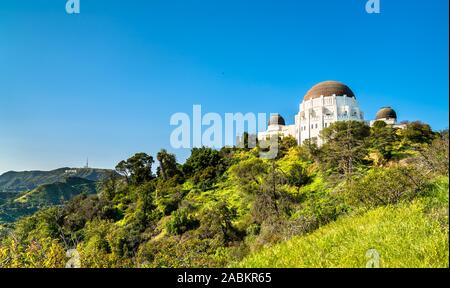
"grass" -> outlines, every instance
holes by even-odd
[[[425,201],[419,200],[412,203],[377,208],[361,215],[342,218],[319,229],[309,235],[297,237],[272,247],[267,247],[256,253],[249,256],[236,266],[241,267],[340,267],[365,267],[368,260],[365,255],[369,249],[376,249],[380,256],[380,267],[449,267],[449,247],[448,230],[442,227],[439,222],[425,213],[426,208]]]

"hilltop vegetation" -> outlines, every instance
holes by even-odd
[[[117,172],[105,169],[81,168],[77,169],[69,168],[62,168],[50,171],[31,171],[17,172],[11,171],[0,175],[0,224],[7,224],[16,221],[19,217],[28,216],[45,207],[56,205],[61,205],[75,196],[83,193],[88,194],[93,194],[97,193],[97,183],[109,177],[111,173],[118,175]]]
[[[65,181],[66,178],[71,177],[81,178],[92,181],[99,181],[105,179],[112,171],[104,169],[82,168],[78,168],[78,169],[66,167],[50,171],[29,171],[19,172],[11,171],[0,175],[0,194],[5,192],[12,193],[19,193],[32,190],[42,185]]]
[[[0,199],[0,223],[8,223],[16,221],[19,217],[28,216],[43,208],[55,205],[60,205],[80,194],[93,194],[97,193],[97,183],[93,181],[75,177],[69,177],[61,182],[57,182],[50,184],[44,184],[30,191],[19,193],[0,193],[0,195],[5,194],[9,195],[3,199]]]
[[[381,255],[381,267],[448,267],[448,132],[434,133],[428,125],[417,122],[409,123],[404,130],[395,129],[380,122],[371,128],[360,122],[338,122],[323,130],[322,136],[327,143],[320,148],[310,141],[298,147],[294,138],[280,139],[278,157],[272,160],[259,158],[261,148],[247,148],[248,137],[244,137],[244,148],[224,148],[217,150],[196,147],[184,164],[177,163],[175,156],[162,149],[155,158],[144,153],[139,153],[117,165],[116,170],[122,177],[112,174],[102,182],[96,194],[76,196],[65,205],[38,210],[34,215],[21,219],[11,228],[0,228],[0,267],[65,267],[65,250],[76,248],[79,253],[82,267],[341,267],[365,267],[367,249],[376,249]],[[159,165],[154,175],[152,167],[156,160]],[[24,199],[32,199],[33,192]]]

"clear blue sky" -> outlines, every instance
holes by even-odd
[[[0,173],[11,170],[53,169],[63,166],[83,166],[87,155],[94,167],[113,167],[118,161],[141,151],[154,155],[161,148],[169,148],[182,162],[188,152],[170,149],[169,136],[173,128],[169,124],[170,116],[177,111],[190,113],[193,104],[202,104],[204,112],[280,112],[291,125],[303,95],[315,83],[325,80],[337,80],[348,84],[354,91],[367,119],[372,119],[379,107],[389,105],[397,110],[400,120],[422,120],[438,130],[448,127],[449,84],[448,79],[448,0],[381,0],[381,15],[367,14],[364,8],[366,0],[195,0],[81,0],[81,15],[65,14],[65,0],[0,0]]]

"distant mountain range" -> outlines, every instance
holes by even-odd
[[[81,168],[71,168],[65,167],[50,171],[29,171],[17,172],[11,171],[0,175],[0,193],[8,192],[9,193],[17,193],[32,190],[42,185],[55,183],[58,182],[63,182],[69,177],[73,177],[80,178],[96,182],[103,179],[109,175],[112,171],[107,169]]]
[[[112,170],[87,168],[61,168],[50,171],[38,171],[8,172],[0,176],[0,223],[8,223],[16,221],[19,217],[30,215],[44,207],[59,205],[82,193],[89,194],[93,194],[97,193],[97,183],[107,177],[112,173],[116,173]]]

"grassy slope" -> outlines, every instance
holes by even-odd
[[[259,252],[248,257],[239,263],[238,267],[365,267],[368,260],[365,253],[370,249],[376,249],[381,256],[380,267],[448,267],[449,247],[448,230],[444,229],[440,223],[425,214],[426,205],[424,199],[410,204],[403,204],[398,206],[382,207],[370,211],[362,215],[344,218],[323,227],[309,235],[301,237],[297,237],[273,247],[268,247]]]
[[[59,205],[82,193],[90,194],[94,194],[97,192],[96,187],[96,182],[80,178],[71,177],[66,179],[62,182],[58,182],[50,184],[42,185],[35,189],[28,192],[19,194],[15,193],[17,197],[11,197],[4,203],[0,202],[0,223],[5,222],[13,222],[23,216],[27,216],[32,214],[41,208],[55,205]]]

